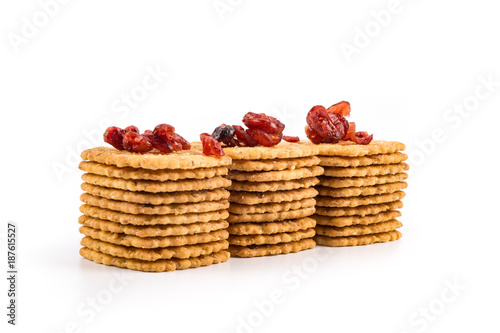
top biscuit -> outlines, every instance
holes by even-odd
[[[223,148],[226,155],[235,160],[251,160],[270,159],[293,158],[312,156],[318,154],[318,150],[315,145],[301,145],[294,143],[289,143],[283,142],[279,144],[271,147],[264,147],[260,146],[256,147],[239,147]]]
[[[304,140],[300,142],[300,146],[312,146],[316,147],[318,151],[318,155],[329,156],[341,156],[352,157],[382,154],[390,154],[405,150],[406,146],[402,143],[394,141],[375,140],[366,145],[359,145],[350,141],[341,141],[335,144],[314,144],[309,141]]]
[[[224,156],[220,158],[211,157],[203,155],[202,152],[194,150],[180,151],[170,154],[152,153],[138,154],[125,151],[120,151],[113,148],[101,147],[98,147],[86,150],[81,153],[82,159],[109,165],[114,165],[118,167],[124,167],[141,168],[153,170],[164,169],[190,169],[205,168],[221,166],[226,166],[231,164],[231,158]]]

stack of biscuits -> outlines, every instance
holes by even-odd
[[[86,192],[80,196],[84,203],[79,210],[84,214],[79,219],[80,231],[84,236],[80,253],[83,257],[98,263],[136,270],[156,272],[171,271],[220,263],[229,259],[227,223],[229,202],[229,192],[225,189],[232,183],[225,178],[231,159],[227,157],[217,158],[204,156],[198,151],[183,151],[165,155],[152,153],[136,154],[111,148],[98,147],[84,151],[81,155],[83,160],[78,168],[84,171],[82,189]]]
[[[397,229],[403,224],[396,219],[402,215],[398,210],[403,206],[401,200],[406,195],[403,191],[407,186],[406,180],[409,167],[405,162],[407,155],[400,152],[405,149],[405,145],[399,142],[383,141],[373,141],[367,145],[357,145],[351,142],[341,142],[337,144],[318,144],[320,164],[324,169],[324,174],[320,179],[320,183],[316,188],[319,193],[314,218],[317,222],[315,239],[318,245],[333,246],[351,246],[393,241],[399,239],[402,235]]]
[[[282,143],[272,147],[244,147],[224,148],[225,154],[233,159],[227,179],[232,180],[229,213],[229,251],[233,257],[253,257],[291,253],[313,248],[315,244],[313,238],[315,234],[315,220],[309,217],[315,213],[315,198],[318,192],[313,188],[319,181],[317,177],[323,173],[323,168],[318,166],[320,159],[316,157],[317,149],[313,146],[304,146],[296,144]]]

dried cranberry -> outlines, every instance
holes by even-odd
[[[178,134],[174,132],[176,130],[173,126],[166,124],[160,124],[155,127],[153,134],[157,136],[167,142],[172,146],[172,151],[186,150],[190,150],[190,145],[188,141]]]
[[[370,143],[373,139],[373,134],[369,136],[367,132],[357,132],[352,136],[351,140],[357,144],[366,145]]]
[[[354,122],[349,122],[349,126],[346,134],[343,139],[343,141],[345,141],[350,140],[355,133],[356,131],[356,126]]]
[[[127,127],[123,130],[126,132],[130,132],[129,131],[139,134],[140,134],[140,133],[139,129],[135,126],[133,125],[131,125]]]
[[[203,154],[207,156],[211,156],[220,157],[225,155],[225,154],[219,142],[208,134],[209,133],[203,133],[200,135],[200,139],[202,143]]]
[[[158,150],[163,153],[170,153],[173,151],[172,146],[171,144],[157,136],[151,133],[145,133],[141,135],[152,145],[152,147]]]
[[[239,145],[241,145],[249,147],[253,147],[258,145],[258,142],[248,134],[242,126],[235,125],[231,126],[234,128],[235,132],[235,136]]]
[[[122,129],[114,126],[112,127],[108,127],[105,132],[103,136],[105,142],[108,143],[118,150],[123,150],[125,149],[123,145],[123,138],[125,131]]]
[[[348,117],[350,114],[351,109],[350,104],[349,102],[343,101],[329,107],[327,110],[330,113],[334,114],[338,114],[344,117]]]
[[[244,117],[242,121],[249,129],[254,130],[260,130],[264,131],[268,133],[277,135],[281,134],[285,126],[285,125],[275,118],[262,113],[256,114],[258,113],[248,112]]]
[[[346,119],[342,116],[338,114],[329,114],[326,109],[322,106],[314,106],[309,112],[306,118],[307,122],[311,129],[324,138],[337,140],[342,139],[345,135],[347,131],[348,127],[348,123]]]
[[[300,140],[301,139],[297,136],[283,136],[282,140],[289,142],[299,142]]]
[[[154,132],[151,130],[146,130],[145,129],[144,134],[151,134]]]
[[[174,133],[173,136],[176,143],[181,145],[181,149],[184,150],[190,150],[191,148],[191,146],[189,142],[180,135],[176,133]]]
[[[246,132],[259,144],[266,147],[270,147],[276,145],[281,142],[282,137],[282,133],[276,134],[272,134],[268,133],[263,130],[255,129],[248,129]]]
[[[317,133],[308,126],[310,125],[306,125],[305,127],[305,131],[306,135],[312,143],[317,144],[323,143],[322,142],[323,138]]]
[[[150,151],[154,148],[153,147],[149,141],[144,137],[141,135],[131,131],[130,132],[126,132],[123,137],[123,146],[126,150],[131,152],[142,153]]]
[[[171,135],[175,132],[175,128],[172,126],[168,124],[160,124],[156,126],[153,132],[153,134],[163,137]]]

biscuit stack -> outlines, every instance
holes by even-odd
[[[150,153],[144,154],[136,154],[109,148],[100,147],[84,151],[79,168],[84,171],[82,189],[87,192],[81,195],[81,199],[84,203],[80,209],[83,214],[79,219],[81,233],[86,236],[82,239],[80,254],[87,259],[103,264],[143,271],[162,272],[204,266],[229,260],[227,223],[229,191],[223,189],[232,183],[223,177],[228,173],[227,165],[231,162],[230,158],[224,157],[220,159],[203,156],[200,152],[184,151],[166,155]]]
[[[293,144],[283,143],[273,147],[237,147],[224,149],[225,153],[233,159],[227,179],[232,180],[229,213],[229,250],[232,256],[239,257],[254,257],[290,253],[313,248],[315,244],[313,237],[315,233],[315,220],[309,217],[315,212],[315,197],[318,192],[312,187],[320,181],[315,177],[323,174],[323,169],[318,166],[319,158],[315,156],[317,152],[316,147]]]
[[[379,141],[373,141],[368,145],[357,145],[350,142],[343,142],[336,144],[322,144],[317,146],[319,150],[320,165],[324,167],[324,176],[320,177],[320,183],[316,188],[319,192],[314,218],[317,222],[315,239],[318,245],[335,246],[351,246],[393,241],[398,239],[403,235],[395,229],[402,227],[402,223],[396,220],[402,214],[397,210],[403,206],[401,200],[406,195],[402,190],[406,188],[408,164],[404,162],[408,156],[400,152],[405,149],[405,145],[399,142]]]

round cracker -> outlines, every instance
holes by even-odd
[[[80,212],[87,216],[119,223],[123,224],[142,225],[174,225],[189,224],[199,222],[204,222],[224,220],[228,218],[229,214],[226,210],[212,212],[175,215],[147,215],[143,214],[139,215],[128,214],[101,208],[84,204],[85,205],[80,206]]]
[[[122,201],[113,200],[95,196],[84,192],[80,197],[81,201],[89,205],[111,210],[137,215],[139,214],[154,215],[162,215],[169,214],[178,215],[190,213],[200,213],[223,210],[229,208],[229,201],[225,200],[217,201],[211,201],[186,204],[188,203],[179,204],[157,205],[153,205],[139,204]]]
[[[358,236],[336,237],[332,237],[317,235],[314,238],[317,244],[320,245],[335,247],[350,246],[367,245],[376,243],[380,243],[398,240],[403,236],[397,229],[392,231],[375,234]]]
[[[250,172],[261,171],[270,171],[289,170],[293,170],[299,168],[310,167],[318,165],[320,162],[320,158],[316,156],[308,156],[310,157],[296,158],[279,159],[259,160],[233,160],[232,163],[229,167],[230,170]]]
[[[202,152],[194,150],[180,151],[169,154],[163,154],[156,152],[151,152],[142,154],[125,151],[120,151],[114,148],[102,147],[98,147],[86,150],[81,153],[81,159],[103,164],[114,165],[118,167],[127,167],[149,169],[153,170],[164,169],[191,169],[208,168],[222,166],[226,166],[231,164],[231,158],[224,156],[220,158],[205,156]]]
[[[337,198],[325,197],[320,196],[316,197],[316,205],[322,207],[355,207],[359,206],[375,204],[391,202],[395,201],[400,200],[405,197],[405,193],[402,191],[396,191],[398,192],[391,193],[358,197]]]
[[[230,245],[244,246],[257,245],[271,244],[286,243],[298,241],[302,239],[310,238],[314,237],[315,233],[314,227],[309,229],[296,231],[296,232],[285,233],[281,233],[268,235],[233,235],[229,236],[228,241]]]
[[[333,197],[337,198],[344,197],[367,196],[372,195],[389,193],[393,193],[407,188],[407,182],[397,182],[395,183],[383,184],[379,185],[360,187],[338,188],[323,187],[321,186],[315,187],[318,191],[320,196],[329,197]]]
[[[401,173],[405,171],[409,170],[409,165],[404,162],[398,164],[378,165],[367,166],[351,168],[333,167],[325,167],[323,176],[334,177],[357,177],[378,176]]]
[[[309,178],[285,181],[265,182],[243,182],[233,181],[231,185],[227,189],[231,191],[259,192],[279,191],[290,190],[294,190],[304,188],[308,188],[318,184],[319,182],[318,178],[314,177]]]
[[[342,227],[354,225],[368,225],[376,223],[384,222],[396,219],[402,215],[400,211],[392,210],[388,211],[380,212],[373,215],[367,215],[361,216],[357,215],[351,216],[341,216],[335,217],[316,215],[310,216],[317,221],[317,225],[325,226],[329,226]]]
[[[162,182],[143,180],[129,180],[116,178],[112,178],[99,175],[89,174],[87,173],[82,175],[82,179],[86,182],[95,185],[104,187],[120,189],[130,191],[138,191],[155,193],[162,192],[175,192],[188,191],[209,190],[231,186],[231,181],[219,176],[211,178],[199,180],[190,180],[168,181]]]
[[[303,239],[296,242],[282,243],[271,245],[250,246],[250,247],[229,245],[229,251],[233,257],[241,257],[245,258],[265,256],[282,254],[295,253],[300,251],[314,248],[316,244],[314,240],[310,238],[306,238],[308,239]]]
[[[160,225],[148,226],[126,225],[115,222],[94,218],[83,215],[78,218],[80,224],[93,228],[114,233],[119,233],[131,235],[139,237],[153,237],[178,236],[201,233],[206,233],[218,230],[225,229],[229,226],[228,222],[223,220],[219,221],[201,222],[183,225]]]
[[[317,190],[312,187],[294,190],[277,191],[269,192],[247,192],[231,191],[230,194],[229,200],[231,203],[235,203],[247,205],[253,205],[269,203],[277,203],[294,201],[309,198],[314,198],[318,194]]]
[[[279,212],[299,209],[309,207],[314,207],[316,203],[315,199],[309,198],[295,201],[278,203],[272,203],[252,205],[247,205],[232,203],[228,209],[231,214],[249,214],[262,213]]]
[[[164,272],[198,267],[221,263],[226,261],[230,258],[230,253],[224,250],[208,255],[203,255],[195,258],[158,260],[153,262],[141,260],[116,257],[83,247],[80,250],[80,255],[85,258],[100,264],[147,272]]]
[[[302,168],[291,170],[272,171],[264,172],[252,172],[230,171],[226,178],[236,181],[257,182],[283,181],[299,179],[314,177],[322,175],[324,171],[322,167],[316,166],[308,168]]]
[[[227,240],[218,241],[209,243],[173,247],[153,249],[143,249],[131,247],[127,247],[100,241],[86,236],[81,241],[81,245],[92,250],[116,257],[149,261],[154,261],[158,260],[176,258],[183,259],[202,256],[228,249],[229,244]]]
[[[408,174],[403,172],[391,175],[376,176],[362,177],[349,177],[345,178],[327,177],[319,177],[320,185],[325,187],[338,188],[357,187],[378,185],[382,184],[393,183],[405,180],[408,178]]]
[[[363,205],[355,207],[320,207],[316,205],[316,215],[331,217],[354,216],[359,216],[374,215],[383,212],[391,210],[399,209],[403,207],[402,201],[399,200],[391,202],[377,204],[373,204]]]
[[[363,156],[355,157],[333,156],[319,156],[320,160],[319,165],[323,166],[340,167],[354,167],[385,164],[396,164],[407,160],[408,156],[403,153],[394,153],[390,154],[384,154]]]
[[[106,242],[118,245],[126,246],[130,246],[138,248],[158,248],[174,246],[179,246],[206,243],[228,239],[229,233],[225,230],[218,230],[207,233],[177,236],[153,237],[139,237],[131,235],[113,233],[85,226],[80,226],[79,231],[86,236]]]
[[[301,219],[281,221],[282,222],[254,223],[243,223],[231,224],[226,230],[232,235],[249,235],[272,234],[289,232],[293,232],[307,229],[316,227],[316,221],[311,218],[301,218]]]
[[[138,168],[126,167],[119,168],[113,165],[109,165],[87,161],[82,161],[79,165],[79,169],[88,173],[101,175],[114,178],[129,179],[151,180],[158,181],[167,181],[187,179],[200,179],[211,178],[217,176],[225,176],[228,172],[228,168],[224,166],[218,167],[195,169],[189,169],[185,170],[181,169],[164,169],[154,170]]]
[[[156,193],[140,192],[135,192],[98,186],[87,183],[82,183],[81,189],[95,196],[103,197],[109,199],[129,202],[141,204],[160,205],[179,203],[195,203],[207,201],[217,201],[229,199],[230,192],[224,189],[220,189],[197,191],[171,192]]]
[[[402,227],[402,222],[395,220],[387,221],[373,224],[365,225],[357,225],[341,227],[325,226],[316,226],[316,233],[319,235],[331,237],[359,236],[364,235],[374,234],[392,231],[401,227]]]
[[[367,145],[360,145],[350,141],[341,141],[335,144],[314,144],[307,140],[300,141],[300,145],[309,146],[314,146],[319,150],[317,155],[328,156],[342,156],[351,157],[371,155],[386,154],[396,153],[396,152],[405,150],[406,146],[402,143],[394,141],[374,140]]]
[[[226,155],[235,160],[253,160],[278,159],[293,158],[306,157],[316,155],[318,155],[318,149],[312,145],[301,145],[294,143],[289,143],[283,142],[279,144],[271,147],[264,147],[260,146],[254,147],[231,147],[223,148]]]
[[[280,212],[265,213],[259,214],[248,214],[240,215],[230,214],[227,220],[230,223],[241,223],[256,222],[254,223],[263,222],[279,221],[283,220],[296,219],[311,216],[315,211],[315,207],[308,207],[299,209]]]

